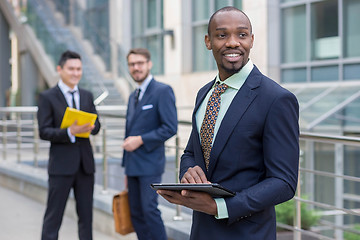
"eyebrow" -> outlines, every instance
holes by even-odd
[[[221,30],[219,31],[224,30],[228,29],[226,28],[217,28],[214,30],[218,31]],[[237,29],[250,29],[247,27],[237,27]]]

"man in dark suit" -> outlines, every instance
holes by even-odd
[[[95,167],[93,153],[89,138],[84,138],[74,137],[79,133],[85,133],[98,134],[100,127],[99,119],[97,119],[94,125],[87,124],[79,125],[75,122],[69,127],[64,129],[60,129],[61,124],[66,108],[70,107],[79,109],[83,111],[96,114],[96,110],[93,102],[93,97],[90,92],[77,87],[82,75],[82,64],[80,55],[71,51],[67,51],[62,54],[57,67],[60,79],[56,86],[41,93],[39,98],[38,113],[38,119],[40,138],[51,142],[48,167],[49,181],[48,179],[49,186],[46,213],[45,211],[42,233],[42,240],[51,240],[58,239],[58,233],[62,220],[69,193],[72,187],[76,203],[76,209],[78,216],[78,232],[80,240],[92,240],[92,211]]]
[[[296,190],[298,174],[299,147],[298,142],[299,133],[298,118],[298,102],[294,95],[261,73],[249,58],[250,50],[253,46],[254,36],[249,18],[241,11],[232,7],[226,7],[215,12],[209,20],[208,33],[205,38],[206,47],[211,50],[216,61],[219,73],[216,78],[199,90],[196,100],[192,121],[193,127],[188,143],[181,160],[180,177],[182,183],[217,183],[237,193],[234,197],[224,198],[212,198],[209,194],[184,190],[179,192],[161,190],[157,192],[170,202],[183,205],[193,209],[193,221],[190,239],[198,240],[225,239],[246,239],[263,240],[276,239],[276,219],[274,206],[290,199],[294,196]],[[206,120],[216,99],[220,95],[220,109],[217,114],[211,144],[207,147],[209,140],[206,136]]]
[[[139,240],[167,240],[165,229],[158,206],[158,195],[151,189],[150,184],[161,182],[161,177],[165,167],[165,151],[164,142],[177,133],[177,114],[175,102],[175,97],[172,88],[165,84],[156,81],[150,73],[152,66],[149,50],[141,48],[130,49],[127,57],[129,72],[134,80],[138,84],[138,88],[131,94],[129,98],[126,122],[126,129],[125,138],[123,146],[124,150],[122,166],[124,166],[127,178],[131,216],[133,225]]]

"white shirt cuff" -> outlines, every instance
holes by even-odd
[[[75,143],[76,139],[74,135],[71,134],[70,129],[71,128],[67,128],[67,131],[69,138],[71,142],[71,143]]]
[[[227,208],[226,203],[224,199],[225,198],[217,198],[213,199],[215,200],[217,207],[217,215],[214,217],[217,219],[224,219],[229,217]]]

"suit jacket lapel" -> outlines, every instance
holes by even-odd
[[[133,122],[133,119],[142,111],[142,107],[146,102],[147,104],[148,100],[152,94],[151,93],[153,90],[153,86],[155,82],[155,81],[154,77],[150,82],[146,89],[142,98],[135,107],[135,99],[134,91],[131,95],[129,99],[129,108],[128,112],[129,116],[128,121],[127,121],[129,125],[128,126],[128,130],[130,130]]]
[[[151,92],[152,93],[155,82],[156,82],[154,78],[150,81],[150,82],[146,89],[142,98],[138,103],[137,107],[136,108],[136,112],[137,112],[141,111],[141,107],[139,106],[143,106],[145,102],[146,104],[148,101],[148,99],[152,96]]]
[[[66,109],[67,106],[68,108],[68,104],[64,95],[61,90],[58,86],[57,84],[56,86],[56,93],[57,99],[58,97],[60,101],[65,109]]]
[[[80,95],[79,104],[80,105],[79,110],[81,110],[86,109],[84,105],[86,102],[87,101],[83,101],[85,98],[83,91],[79,88],[79,97]]]
[[[210,178],[218,160],[218,158],[223,149],[226,145],[227,141],[234,129],[258,94],[256,90],[260,85],[261,80],[261,76],[262,76],[254,65],[254,68],[243,85],[235,96],[225,115],[219,128],[218,132],[214,141],[210,157],[208,173],[208,177]]]
[[[126,129],[129,130],[130,130],[131,127],[133,122],[132,120],[133,120],[135,113],[135,106],[134,91],[130,96],[129,98],[127,114]],[[137,106],[138,108],[139,104],[139,102]]]

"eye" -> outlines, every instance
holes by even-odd
[[[226,35],[222,33],[217,35],[219,36],[217,37],[221,38],[225,38],[226,36]]]
[[[241,33],[238,35],[242,38],[246,37],[248,35],[245,33]]]

